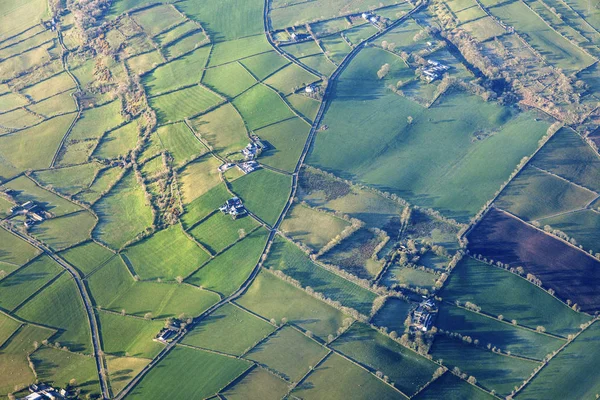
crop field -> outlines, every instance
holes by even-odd
[[[198,246],[189,238],[185,234],[179,226],[174,226],[165,230],[157,232],[150,237],[126,249],[123,254],[136,272],[142,279],[153,280],[160,278],[166,280],[171,280],[178,276],[185,276],[209,259],[210,255]]]
[[[342,325],[345,315],[338,310],[318,300],[299,289],[267,272],[261,272],[248,290],[237,302],[242,306],[268,319],[274,319],[279,322],[283,318],[287,318],[289,323],[295,324],[305,330],[309,330],[319,337],[324,338],[333,333]]]
[[[205,319],[189,333],[183,341],[184,344],[218,351],[230,354],[241,355],[268,335],[275,330],[275,327],[239,307],[232,304],[228,304]],[[222,332],[229,332],[224,336]]]
[[[220,252],[237,241],[242,239],[254,229],[259,226],[258,222],[251,217],[247,216],[233,220],[230,216],[217,212],[189,231],[190,234],[213,254]]]
[[[369,314],[372,303],[376,299],[376,294],[353,283],[313,263],[303,251],[292,243],[279,237],[275,241],[271,251],[271,256],[267,262],[266,266],[273,269],[278,270],[295,279],[300,280],[303,287],[309,287],[331,299],[339,302],[348,307],[353,308],[364,314]]]
[[[579,305],[583,311],[592,311],[597,310],[599,304],[595,288],[598,283],[600,262],[588,254],[540,231],[499,210],[492,209],[469,235],[469,250],[474,254],[482,254],[489,259],[502,262],[511,266],[522,266],[526,272],[533,274],[542,281],[543,286],[554,289],[557,296],[564,301],[569,300]]]
[[[173,396],[177,397],[188,395],[197,398],[205,398],[214,394],[240,375],[250,366],[249,362],[199,350],[176,346],[161,363],[159,368],[152,369],[136,387],[131,394],[131,398],[146,398],[150,396],[166,397]]]
[[[491,266],[471,258],[463,258],[453,272],[440,294],[444,299],[452,302],[459,301],[463,304],[468,301],[481,307],[482,312],[496,317],[502,315],[506,321],[516,320],[518,324],[534,329],[538,326],[544,326],[547,332],[563,336],[574,333],[578,330],[579,325],[588,321],[590,316],[576,312],[541,289],[531,284],[524,279],[504,269]]]
[[[302,242],[314,250],[317,251],[331,240],[342,232],[346,227],[351,226],[349,222],[343,219],[330,214],[313,209],[301,204],[296,204],[290,211],[282,224],[282,230],[293,239]]]
[[[310,375],[298,386],[293,390],[292,395],[305,399],[318,399],[323,397],[334,399],[362,399],[362,392],[367,392],[376,399],[404,399],[405,397],[374,376],[355,364],[336,354],[330,354],[325,361],[312,371]]]
[[[434,363],[407,349],[363,323],[355,323],[351,328],[333,343],[333,348],[345,355],[374,371],[380,371],[389,377],[395,387],[402,391],[405,395],[410,396],[414,395],[420,387],[429,381],[437,367]]]

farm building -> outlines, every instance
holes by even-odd
[[[234,220],[240,215],[246,214],[246,211],[241,200],[237,197],[233,197],[225,202],[225,204],[218,209],[223,213],[231,215]]]
[[[22,215],[26,216],[25,226],[29,227],[37,223],[42,222],[47,219],[48,215],[45,209],[39,204],[34,201],[28,201],[24,203],[15,206],[10,209],[11,214],[16,215]]]
[[[432,82],[436,80],[441,78],[442,74],[446,71],[450,69],[450,67],[439,62],[434,60],[427,60],[427,66],[422,69],[422,74],[428,82]]]
[[[34,384],[29,387],[29,391],[32,393],[27,396],[20,399],[25,400],[41,400],[48,399],[52,400],[57,399],[62,399],[66,398],[68,394],[66,390],[64,389],[59,390],[52,387],[43,383],[37,383],[39,384]]]
[[[430,298],[425,300],[421,302],[413,312],[412,319],[412,326],[415,330],[419,330],[424,332],[428,331],[432,324],[433,318],[433,314],[437,313],[437,306],[434,300]]]
[[[247,145],[242,151],[242,153],[246,160],[253,160],[259,156],[267,147],[266,144],[261,141],[257,136],[252,136],[252,142]]]
[[[255,161],[246,161],[248,162],[244,162],[237,165],[240,170],[244,173],[247,174],[252,172],[258,169],[261,166]]]

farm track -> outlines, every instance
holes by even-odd
[[[109,387],[105,373],[104,362],[102,356],[102,349],[100,341],[100,334],[91,299],[77,270],[63,259],[58,256],[50,249],[36,240],[13,229],[7,224],[2,224],[5,228],[15,235],[24,240],[51,258],[67,271],[76,283],[79,293],[83,301],[91,330],[92,343],[94,352],[93,356],[95,360],[98,372],[98,376],[103,399],[110,399]]]
[[[298,183],[298,174],[311,147],[318,128],[328,104],[333,81],[335,81],[351,61],[367,42],[374,40],[383,35],[423,8],[427,4],[425,3],[416,7],[383,30],[378,32],[359,44],[348,54],[329,78],[330,83],[325,90],[322,101],[292,176],[292,189],[283,210],[271,229],[260,259],[244,283],[232,294],[216,303],[194,319],[188,328],[192,328],[213,312],[222,306],[240,297],[250,286],[258,275],[262,267],[262,260],[273,242],[279,226],[290,208],[297,191]],[[187,329],[177,334],[173,339],[160,353],[129,382],[115,398],[117,400],[123,400],[153,367],[161,361],[181,340],[187,331]],[[285,56],[283,52],[276,46],[269,34],[270,30],[269,26],[268,7],[269,0],[265,0],[263,19],[266,37],[272,47],[282,56],[306,70],[312,72],[296,60]]]

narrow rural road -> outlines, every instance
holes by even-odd
[[[369,41],[374,40],[391,30],[424,6],[420,5],[415,8],[392,24],[355,47],[340,64],[329,78],[330,83],[325,90],[324,95],[301,154],[292,175],[292,187],[286,205],[270,231],[266,244],[259,261],[243,284],[232,294],[216,303],[193,320],[188,329],[192,328],[217,309],[241,296],[250,286],[258,275],[262,267],[262,259],[273,242],[278,229],[290,208],[297,191],[299,172],[309,151],[327,106],[333,83],[354,57],[364,46]],[[114,399],[120,400],[124,399],[153,367],[160,362],[184,336],[187,330],[176,335],[172,341],[144,368],[138,374]],[[265,33],[271,46],[278,52],[283,55],[281,50],[273,43],[269,34],[268,9],[268,0],[265,3],[264,21]],[[303,65],[293,59],[289,60],[307,69]]]
[[[7,229],[12,233],[30,244],[42,252],[50,257],[68,272],[74,280],[84,304],[91,330],[91,335],[94,354],[93,355],[96,362],[98,374],[103,399],[110,399],[109,387],[105,373],[104,363],[102,358],[102,354],[99,330],[94,311],[91,299],[77,270],[71,265],[58,256],[49,248],[35,239],[12,228],[10,224],[2,223],[3,227]]]

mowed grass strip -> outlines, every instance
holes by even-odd
[[[316,251],[328,243],[350,225],[348,221],[330,214],[310,208],[302,204],[295,204],[287,214],[281,226],[281,230],[292,238],[305,244]]]
[[[506,321],[516,320],[518,324],[534,329],[538,326],[544,326],[549,333],[565,336],[576,333],[579,329],[579,325],[588,321],[590,317],[584,314],[576,312],[543,290],[524,279],[504,269],[491,266],[471,258],[463,258],[453,271],[439,295],[445,300],[452,302],[459,301],[464,304],[468,301],[481,307],[482,311],[495,317],[502,315]]]
[[[149,282],[145,281],[139,282],[134,281],[120,257],[115,257],[104,266],[86,279],[93,299],[96,305],[108,310],[120,313],[124,310],[126,314],[142,317],[149,313],[155,318],[159,319],[179,317],[182,313],[186,316],[196,316],[200,314],[219,300],[217,295],[191,286],[172,283]]]
[[[313,366],[327,354],[327,349],[298,331],[290,327],[284,327],[271,336],[265,341],[256,346],[245,357],[264,365],[277,371],[291,381],[297,382],[309,371],[311,366]]]
[[[162,398],[189,396],[196,398],[206,398],[215,394],[251,366],[247,361],[189,348],[177,346],[164,358],[156,368],[152,368],[136,386],[128,397],[134,399],[139,399],[151,397]]]
[[[286,175],[265,169],[261,169],[235,180],[231,185],[232,191],[238,195],[243,201],[245,207],[268,224],[272,225],[276,222],[282,211],[288,199],[291,189],[291,176]]]
[[[302,329],[309,330],[324,340],[330,334],[334,334],[341,325],[346,317],[342,312],[307,294],[303,291],[267,272],[261,272],[250,287],[237,302],[242,306],[268,319],[279,321],[283,318],[287,318],[289,323],[299,325]]]
[[[245,216],[241,218],[233,219],[231,217],[220,212],[217,212],[189,231],[192,236],[206,247],[210,251],[214,254],[219,252],[236,241],[242,238],[249,233],[259,225],[255,219],[249,216]]]
[[[163,346],[153,340],[158,334],[164,326],[164,321],[150,321],[139,318],[133,318],[129,316],[123,316],[107,312],[97,311],[102,340],[103,351],[110,354],[121,356],[152,358],[162,350]]]
[[[194,346],[222,352],[239,356],[248,350],[266,336],[275,330],[275,327],[235,305],[231,304],[227,304],[205,318],[186,335],[182,343]]]
[[[372,303],[378,295],[353,283],[313,263],[304,252],[292,243],[278,236],[272,245],[270,255],[265,265],[269,268],[281,271],[292,278],[299,280],[303,287],[310,287],[316,292],[321,293],[332,300],[340,302],[343,305],[354,309],[363,314],[368,315],[371,310]]]
[[[204,88],[196,85],[177,91],[151,98],[150,105],[156,110],[158,119],[160,123],[179,121],[198,114],[207,109],[216,105],[222,101],[218,96]]]
[[[213,259],[188,278],[186,281],[192,284],[198,286],[218,292],[224,296],[228,296],[240,287],[248,277],[258,262],[267,240],[268,232],[264,229],[258,229]]]
[[[210,256],[187,236],[178,225],[173,225],[126,249],[124,253],[136,272],[141,278],[151,280],[159,278],[169,280],[185,276],[204,263],[209,260]]]
[[[337,354],[333,353],[321,364],[298,386],[292,391],[292,395],[300,398],[309,400],[314,399],[347,399],[358,400],[364,398],[365,392],[374,398],[385,400],[390,399],[405,399],[407,398],[362,368],[348,360]]]
[[[394,386],[408,396],[412,396],[424,385],[432,379],[433,374],[439,366],[434,363],[402,346],[363,323],[357,322],[345,333],[333,342],[332,347],[345,355],[367,367],[373,372],[380,371],[389,377]]]

